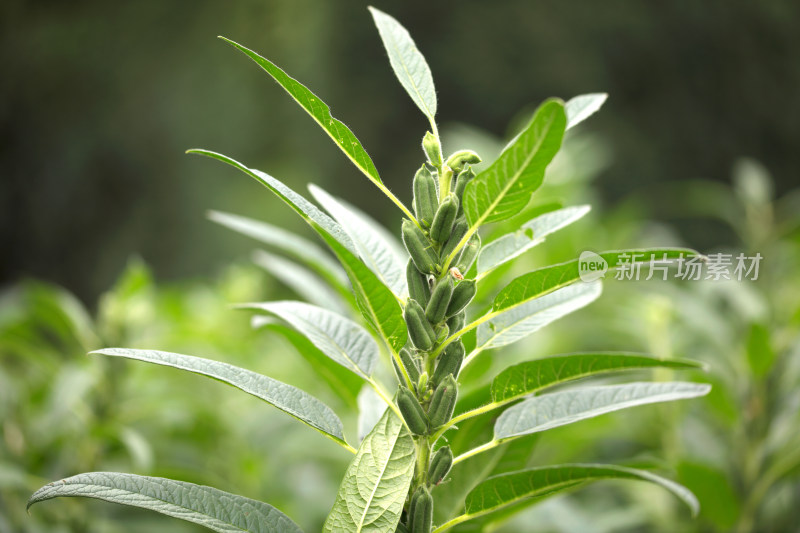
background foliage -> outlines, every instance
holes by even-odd
[[[366,145],[389,186],[407,202],[423,124],[397,87],[363,5],[356,3],[139,3],[129,6],[14,2],[3,5],[3,51],[14,75],[3,77],[2,222],[4,289],[0,298],[0,531],[59,531],[100,531],[196,530],[189,525],[123,507],[65,500],[24,513],[24,501],[41,484],[82,471],[107,469],[173,477],[258,497],[279,507],[309,531],[320,528],[349,456],[313,432],[298,431],[289,419],[227,388],[172,371],[84,356],[92,348],[120,345],[193,353],[247,367],[309,390],[343,414],[346,400],[317,385],[306,360],[270,328],[252,331],[246,314],[228,309],[228,303],[297,296],[248,260],[254,244],[202,220],[207,207],[242,213],[303,232],[292,215],[245,180],[220,178],[219,167],[179,155],[189,146],[209,145],[265,168],[299,190],[312,181],[396,226],[396,212],[372,201],[374,190],[265,79],[212,37],[220,32],[266,52],[317,90]],[[410,29],[437,73],[446,150],[469,144],[487,157],[501,146],[513,111],[549,96],[604,90],[612,94],[602,113],[569,138],[536,203],[592,204],[593,212],[509,269],[493,274],[498,285],[533,267],[574,258],[583,248],[689,245],[708,251],[760,251],[765,258],[761,281],[752,284],[610,283],[600,301],[505,354],[502,362],[487,357],[467,371],[491,375],[517,358],[588,349],[636,349],[667,357],[690,357],[710,363],[714,394],[695,405],[653,407],[554,431],[535,447],[532,464],[571,460],[626,461],[663,467],[698,494],[704,507],[696,523],[659,492],[606,485],[534,508],[503,527],[512,532],[536,522],[546,531],[751,531],[755,520],[764,531],[784,531],[794,522],[800,497],[798,423],[800,260],[796,153],[787,148],[799,139],[789,93],[800,72],[787,58],[800,47],[788,22],[798,9],[792,2],[647,6],[617,3],[577,11],[571,4],[508,3],[495,9],[467,1],[455,13],[433,6],[392,8]],[[472,72],[457,58],[473,56]],[[69,289],[31,280],[44,277]],[[300,442],[315,444],[310,458]],[[343,420],[351,434],[357,421]]]

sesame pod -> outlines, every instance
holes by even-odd
[[[408,327],[409,335],[414,346],[418,349],[424,351],[430,350],[433,346],[437,337],[433,328],[426,318],[424,311],[418,302],[413,299],[409,299],[404,311],[404,319]]]
[[[400,359],[412,383],[416,383],[419,378],[420,372],[421,371],[418,358],[408,348],[404,347],[398,353]],[[402,384],[404,380],[401,377],[400,381]]]
[[[458,217],[451,231],[450,236],[444,245],[439,255],[442,261],[450,255],[467,232],[469,228],[469,224],[465,217]]]
[[[480,249],[481,241],[478,234],[474,233],[462,250],[456,265],[460,272],[466,275],[476,258]]]
[[[432,290],[430,299],[426,307],[425,315],[429,322],[436,324],[444,320],[454,291],[454,284],[452,276],[448,274],[445,277],[438,281]]]
[[[437,138],[430,132],[426,132],[425,136],[423,137],[422,146],[425,153],[430,163],[438,169],[442,168],[443,160],[441,151],[441,147]]]
[[[477,289],[475,280],[461,280],[454,289],[445,315],[449,318],[459,313],[464,310],[474,297]]]
[[[464,191],[468,182],[472,180],[475,176],[474,172],[468,164],[458,175],[455,183],[454,192],[458,198],[462,203],[459,208],[459,213],[463,212],[463,199]]]
[[[422,305],[427,305],[431,294],[431,289],[428,280],[428,275],[421,272],[417,269],[412,260],[409,260],[407,265],[406,274],[409,296],[417,301]]]
[[[397,400],[398,407],[405,421],[412,433],[419,435],[423,435],[427,433],[428,426],[427,417],[422,407],[417,399],[409,389],[401,385],[398,391]]]
[[[449,375],[457,377],[464,359],[465,353],[465,348],[463,343],[460,339],[453,342],[446,347],[438,359],[432,380],[433,384],[438,384]]]
[[[430,231],[430,235],[433,240],[439,243],[443,243],[447,241],[451,234],[458,212],[459,206],[459,202],[455,195],[451,193],[443,200],[435,214]]]
[[[438,269],[436,265],[438,258],[431,242],[418,226],[406,218],[402,224],[402,240],[414,264],[421,273],[426,274],[436,273]]]
[[[453,454],[449,446],[442,446],[434,455],[431,460],[428,477],[428,480],[431,485],[438,485],[444,479],[451,469],[453,461]]]
[[[423,372],[419,377],[417,383],[417,390],[420,391],[425,391],[427,388],[428,380],[429,380],[427,372]]]
[[[451,419],[455,406],[458,392],[457,388],[457,384],[452,374],[448,374],[436,388],[432,396],[428,410],[428,415],[430,428],[434,429],[443,425]]]
[[[417,219],[426,227],[430,227],[438,207],[438,196],[435,179],[424,164],[417,172],[414,178],[413,185],[413,205]]]
[[[462,311],[454,316],[449,318],[446,323],[448,325],[449,331],[455,333],[459,331],[464,327],[466,318],[466,312]]]
[[[457,173],[461,172],[466,165],[472,165],[480,163],[482,160],[478,154],[470,150],[461,150],[452,154],[446,161],[446,165],[450,167],[453,171]]]
[[[430,533],[432,527],[433,507],[433,500],[429,491],[425,486],[420,486],[413,495],[410,510],[410,533]]]

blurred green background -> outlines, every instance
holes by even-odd
[[[228,309],[233,302],[299,297],[249,260],[256,243],[205,220],[207,209],[235,212],[311,235],[298,218],[258,185],[215,162],[182,154],[194,146],[220,151],[275,176],[302,193],[311,181],[345,198],[396,231],[399,215],[272,80],[215,35],[225,35],[267,56],[318,94],[360,139],[391,189],[410,204],[410,179],[423,158],[418,145],[427,124],[395,80],[364,2],[185,1],[120,3],[7,0],[0,5],[4,73],[0,78],[0,445],[0,533],[186,531],[201,530],[157,515],[89,501],[52,501],[24,514],[28,494],[46,482],[89,470],[119,470],[207,484],[271,502],[309,531],[317,531],[329,508],[349,455],[279,412],[223,386],[172,370],[84,356],[100,346],[150,347],[224,360],[300,386],[332,406],[354,435],[353,399],[321,385],[297,345],[275,328],[253,331],[247,314]],[[658,491],[612,484],[536,506],[495,531],[593,532],[618,531],[792,531],[800,517],[800,193],[797,188],[800,171],[800,35],[800,3],[788,1],[616,2],[374,2],[408,27],[434,72],[446,151],[471,146],[489,159],[543,98],[604,91],[611,95],[601,112],[570,135],[534,205],[591,203],[592,214],[489,279],[480,297],[487,299],[514,276],[543,264],[572,259],[583,250],[655,245],[689,245],[704,251],[759,252],[765,257],[758,283],[608,283],[602,300],[495,358],[487,356],[469,370],[478,383],[518,360],[580,349],[623,349],[704,360],[712,370],[692,378],[714,384],[714,394],[701,401],[610,416],[553,432],[532,448],[531,463],[600,460],[655,468],[695,490],[704,507],[697,521]],[[437,488],[445,501],[459,487]]]

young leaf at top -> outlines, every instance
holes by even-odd
[[[394,18],[373,7],[368,7],[371,13],[390,60],[391,65],[398,79],[406,91],[418,107],[429,119],[433,124],[437,109],[437,100],[431,72],[426,60],[417,48],[408,31]]]
[[[544,242],[546,236],[562,228],[583,217],[591,208],[587,205],[570,207],[542,214],[523,224],[517,231],[502,236],[495,240],[483,245],[477,260],[477,273],[480,278],[502,264],[519,256],[540,243]]]
[[[357,248],[360,257],[367,265],[399,298],[406,292],[405,260],[394,238],[385,236],[383,228],[376,222],[362,213],[357,212],[343,201],[332,196],[322,189],[312,184],[308,187],[314,197],[339,223],[349,235]]]
[[[520,212],[530,201],[531,196],[542,183],[546,168],[560,148],[566,125],[566,117],[563,104],[560,100],[552,99],[542,104],[537,110],[529,124],[510,146],[505,148],[496,161],[466,185],[462,206],[473,231],[481,225],[506,219]]]
[[[299,295],[310,302],[325,308],[331,309],[341,313],[346,313],[348,308],[339,295],[312,272],[291,261],[261,250],[255,250],[252,255],[253,262],[289,287]]]
[[[208,218],[214,222],[232,230],[274,247],[280,249],[304,263],[332,285],[342,287],[347,286],[347,278],[345,273],[337,262],[327,253],[315,243],[296,234],[265,222],[233,214],[213,210],[208,212]]]
[[[33,504],[58,497],[86,497],[146,509],[203,526],[219,533],[302,533],[301,529],[291,519],[274,507],[262,502],[209,487],[169,479],[112,472],[94,472],[81,474],[45,485],[33,494],[28,502],[29,509]]]
[[[379,421],[362,442],[355,457],[349,465],[341,484],[332,509],[324,525],[324,531],[332,533],[391,532],[395,529],[399,521],[414,472],[416,460],[416,450],[414,440],[401,420],[391,409],[387,409]]]
[[[300,389],[252,371],[221,362],[197,357],[161,351],[118,348],[108,348],[90,352],[92,354],[126,358],[175,368],[206,376],[224,382],[265,401],[303,422],[345,447],[352,450],[344,439],[342,423],[335,413],[324,403]]]
[[[543,498],[585,483],[605,479],[623,479],[647,481],[658,485],[671,492],[689,506],[692,514],[696,515],[699,509],[699,504],[695,496],[686,488],[672,481],[647,471],[612,465],[592,464],[563,464],[540,467],[498,475],[487,479],[474,488],[468,495],[465,502],[465,513],[435,529],[433,533],[440,533],[456,525],[504,508],[524,500],[529,500],[531,504],[539,502]]]
[[[373,162],[361,144],[349,128],[344,124],[331,116],[330,109],[326,104],[307,88],[296,80],[287,75],[284,71],[268,60],[255,52],[227,38],[219,37],[249,57],[264,70],[314,119],[345,154],[367,178],[371,181],[411,219],[415,220],[410,212],[384,185]]]
[[[568,101],[565,105],[567,120],[567,124],[566,129],[569,129],[584,121],[599,110],[608,97],[608,93],[593,93],[574,97]]]
[[[538,298],[527,300],[521,304],[498,311],[494,311],[488,315],[489,319],[480,324],[477,330],[477,343],[475,351],[487,350],[510,344],[540,329],[546,325],[589,304],[600,296],[602,289],[600,281],[572,285]]]
[[[319,349],[329,357],[341,365],[366,379],[371,376],[379,356],[379,348],[372,336],[358,324],[334,312],[307,303],[292,301],[277,301],[273,302],[237,304],[238,308],[255,310],[268,312],[286,321],[302,333]]]
[[[585,387],[536,396],[523,401],[505,410],[495,422],[495,440],[500,441],[507,439],[550,429],[615,411],[641,405],[692,398],[705,395],[711,390],[709,385],[684,382],[639,382],[619,385]]]

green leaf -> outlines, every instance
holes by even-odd
[[[337,293],[310,271],[293,262],[261,250],[255,250],[252,255],[253,262],[279,280],[305,299],[314,304],[343,313],[347,312],[348,308]]]
[[[416,452],[413,438],[395,412],[388,409],[373,429],[362,442],[355,457],[348,467],[339,489],[334,505],[324,525],[324,531],[338,533],[393,532],[400,518],[415,468]]]
[[[357,256],[348,250],[332,237],[323,235],[325,240],[343,264],[354,289],[358,305],[362,315],[370,326],[384,339],[395,353],[406,344],[408,334],[401,307],[394,294]]]
[[[493,311],[498,311],[518,305],[573,283],[580,279],[579,259],[538,269],[518,277],[513,280],[494,298]],[[639,264],[643,265],[652,259],[659,262],[662,258],[671,260],[683,257],[687,259],[698,255],[696,251],[689,249],[667,249],[655,248],[599,252],[598,256],[607,263],[609,270],[622,264],[631,265]]]
[[[252,169],[229,157],[212,151],[200,149],[187,150],[187,153],[202,155],[224,162],[245,173],[269,189],[301,216],[314,230],[321,234],[328,234],[353,254],[357,252],[349,236],[344,231],[341,226],[304,197],[273,177],[256,169]]]
[[[347,448],[351,449],[344,439],[342,423],[335,413],[324,403],[300,389],[252,371],[221,362],[197,357],[161,351],[118,348],[108,348],[90,352],[95,354],[126,358],[185,370],[221,381],[261,399],[303,422]]]
[[[686,488],[672,481],[647,471],[611,465],[593,464],[564,464],[535,468],[494,476],[477,485],[467,496],[464,514],[435,529],[435,533],[439,533],[455,525],[506,507],[529,498],[532,503],[544,497],[590,482],[605,479],[622,479],[646,481],[657,484],[671,492],[689,506],[694,516],[699,509],[699,503],[693,494]]]
[[[599,281],[575,284],[537,298],[527,300],[522,303],[488,314],[490,318],[479,325],[477,331],[477,343],[476,350],[480,351],[495,348],[513,343],[538,330],[554,321],[587,305],[599,297],[602,291],[602,287]]]
[[[397,20],[375,8],[369,7],[371,13],[389,57],[391,65],[399,81],[409,95],[422,112],[433,122],[437,111],[437,100],[431,72],[427,63],[415,44],[408,32]]]
[[[608,93],[593,93],[584,95],[577,96],[571,99],[565,104],[565,108],[567,119],[567,124],[566,129],[569,129],[584,121],[599,110],[608,97]]]
[[[537,392],[543,389],[574,380],[594,375],[629,370],[660,367],[678,369],[692,369],[703,368],[703,364],[687,360],[665,360],[632,353],[599,353],[581,353],[556,356],[525,362],[506,368],[494,378],[491,387],[492,401],[506,403]]]
[[[544,241],[546,236],[568,225],[584,216],[591,208],[587,205],[564,208],[543,214],[523,224],[517,231],[504,235],[499,238],[484,245],[481,250],[477,260],[477,270],[478,276],[483,276],[502,264],[515,258]]]
[[[285,72],[270,61],[251,50],[235,42],[224,37],[220,38],[235,47],[249,57],[264,70],[315,120],[355,165],[371,180],[377,184],[381,183],[378,172],[369,156],[361,144],[349,128],[344,124],[331,116],[330,109],[321,99],[299,82],[285,73]]]
[[[373,429],[382,417],[388,406],[386,402],[378,395],[372,387],[365,385],[362,388],[357,397],[358,407],[358,434],[359,442],[363,440]]]
[[[345,286],[347,282],[346,275],[338,263],[327,253],[315,243],[296,234],[265,222],[233,214],[211,210],[208,214],[209,219],[227,228],[284,251],[307,265],[333,285]]]
[[[314,197],[346,231],[354,243],[360,257],[365,263],[381,280],[388,287],[399,297],[406,293],[405,258],[401,247],[394,238],[387,233],[378,223],[340,199],[335,198],[319,187],[310,184],[310,191]]]
[[[301,302],[291,301],[239,304],[236,308],[264,311],[272,314],[287,322],[303,334],[320,350],[333,360],[349,370],[367,379],[371,376],[379,356],[379,347],[369,333],[358,324],[329,310]]]
[[[266,186],[303,217],[306,221],[326,242],[343,265],[353,286],[359,308],[367,321],[387,342],[392,349],[396,351],[406,344],[407,333],[400,306],[395,296],[359,258],[351,239],[337,223],[300,195],[269,175],[254,169],[250,169],[238,162],[221,154],[204,150],[190,150],[189,153],[196,153],[217,159],[233,166],[244,172]]]
[[[58,497],[86,497],[146,509],[200,525],[221,533],[247,532],[254,533],[302,533],[301,529],[287,516],[268,504],[206,486],[168,479],[113,472],[95,472],[81,474],[45,485],[33,494],[28,502],[29,509],[33,504]]]
[[[560,100],[548,100],[538,108],[530,123],[522,133],[505,149],[494,163],[467,184],[464,194],[463,208],[472,228],[476,228],[484,224],[507,219],[521,211],[527,204],[535,191],[542,183],[545,169],[560,148],[566,125],[566,117],[563,104]]]
[[[709,385],[684,382],[639,382],[620,385],[586,387],[541,395],[523,401],[505,410],[495,422],[495,440],[502,440],[547,430],[623,409],[642,405],[698,397],[706,394],[711,390]]]

